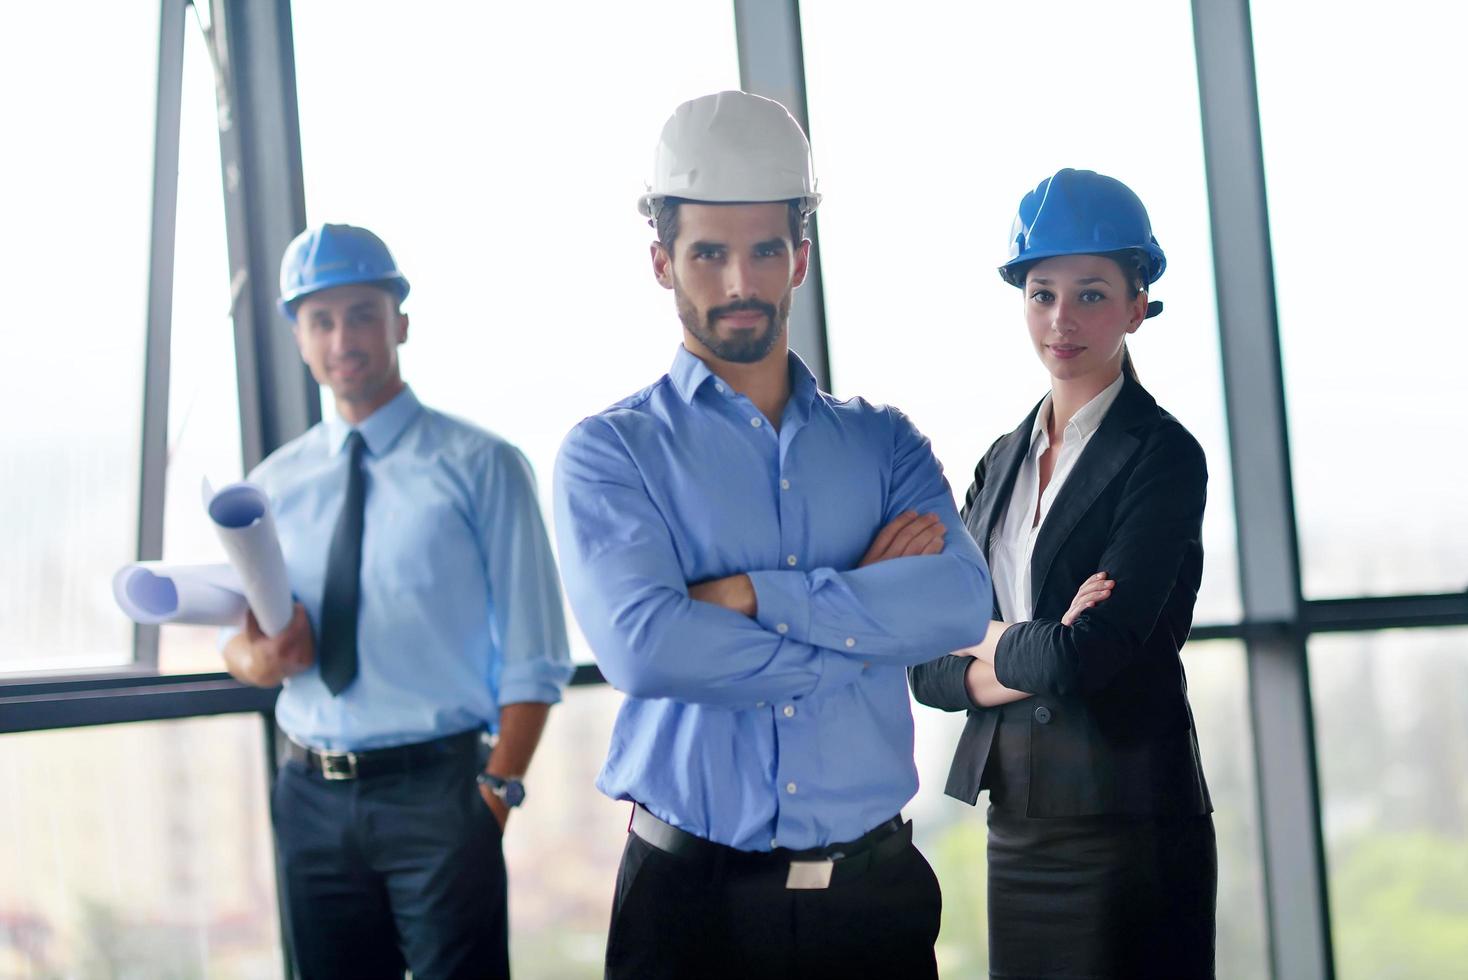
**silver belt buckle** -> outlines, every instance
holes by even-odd
[[[354,752],[317,752],[323,777],[327,780],[349,780],[356,779],[358,775],[357,767],[358,759]]]
[[[828,859],[822,860],[795,860],[790,862],[786,885],[786,889],[815,890],[829,888],[835,861]]]

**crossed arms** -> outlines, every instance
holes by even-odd
[[[869,664],[912,665],[980,639],[992,608],[991,586],[982,556],[960,524],[946,484],[925,440],[903,419],[895,443],[888,518],[855,569],[756,569],[691,585],[685,578],[672,532],[620,437],[604,419],[592,418],[573,431],[562,448],[556,472],[556,527],[566,590],[606,678],[621,691],[638,698],[662,698],[739,709],[774,700],[805,697],[851,684]]]

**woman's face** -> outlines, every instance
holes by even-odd
[[[1120,371],[1125,337],[1139,328],[1146,314],[1147,295],[1143,292],[1131,298],[1128,278],[1116,260],[1098,255],[1070,255],[1041,260],[1027,271],[1024,290],[1027,325],[1038,355],[1055,380],[1093,379],[1110,383]]]

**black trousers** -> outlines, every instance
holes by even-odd
[[[284,875],[289,924],[302,980],[402,980],[405,969],[411,969],[415,980],[509,977],[505,870],[499,826],[474,784],[478,761],[472,751],[455,753],[411,769],[334,782],[298,763],[289,761],[281,767],[271,803]]]
[[[940,926],[941,896],[937,879],[923,856],[911,844],[857,876],[833,882],[828,889],[787,890],[785,867],[752,868],[735,862],[696,862],[660,851],[629,832],[618,876],[606,957],[607,980],[748,980],[760,978],[923,980],[937,977],[934,946]]]
[[[1211,816],[1153,817],[1030,818],[990,807],[988,830],[988,893],[991,978],[1051,978],[1085,980],[1210,980],[1214,975],[1217,862],[1214,830]]]

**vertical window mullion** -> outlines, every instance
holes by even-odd
[[[1241,590],[1246,621],[1255,625],[1247,644],[1271,956],[1275,977],[1324,979],[1334,976],[1308,663],[1301,624],[1300,579],[1281,362],[1248,0],[1193,0],[1193,15],[1218,302],[1218,321],[1234,485]]]
[[[799,4],[797,0],[738,0],[734,3],[741,86],[746,91],[782,102],[810,137]],[[825,303],[818,244],[817,215],[810,216],[807,233],[812,245],[805,282],[793,297],[789,326],[790,347],[802,356],[824,390],[833,390],[826,334]]]
[[[157,560],[162,554],[167,459],[171,326],[174,272],[185,6],[184,0],[162,0],[160,7],[160,30],[150,242],[147,327],[145,356],[140,514],[137,549],[137,560]],[[158,627],[138,625],[134,630],[134,662],[139,668],[156,669],[158,654]]]

